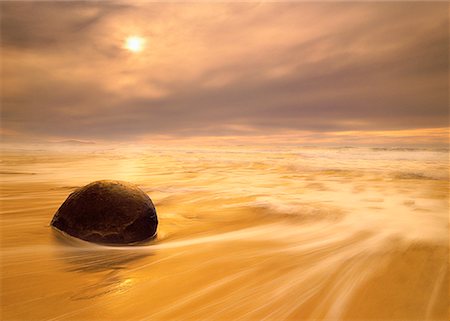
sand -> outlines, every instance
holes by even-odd
[[[102,150],[96,146],[81,150],[4,150],[0,167],[2,197],[1,210],[1,320],[447,320],[448,313],[448,152],[436,150],[384,150],[364,148],[327,149],[319,148],[222,147],[174,149],[155,147]],[[49,225],[54,212],[74,188],[99,179],[118,179],[136,183],[150,195],[156,206],[160,223],[157,240],[140,247],[104,247],[68,238],[52,230]]]

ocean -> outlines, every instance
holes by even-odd
[[[353,320],[448,320],[449,258],[449,150],[431,149],[269,146],[156,146],[102,147],[66,147],[4,148],[0,165],[1,187],[1,320],[8,320]],[[154,201],[160,222],[157,239],[138,246],[103,246],[80,241],[53,230],[49,224],[55,212],[68,195],[77,188],[99,179],[124,180],[138,185]]]

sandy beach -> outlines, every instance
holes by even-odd
[[[313,148],[277,147],[192,148],[176,149],[156,147],[101,150],[97,148],[76,150],[4,150],[1,166],[2,186],[1,241],[2,320],[423,320],[446,320],[448,315],[448,151],[427,149]],[[52,230],[49,223],[56,210],[71,191],[92,181],[103,178],[125,180],[138,184],[154,201],[160,221],[157,239],[141,246],[129,247],[112,247],[95,245],[70,238]]]

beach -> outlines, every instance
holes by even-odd
[[[353,147],[304,147],[279,146],[185,146],[71,147],[7,148],[2,151],[1,174],[1,320],[326,320],[447,320],[449,272],[448,261],[448,223],[449,191],[448,150]],[[73,190],[99,179],[124,180],[138,185],[154,202],[160,220],[156,240],[136,246],[102,246],[70,238],[51,228],[49,223],[57,209]]]

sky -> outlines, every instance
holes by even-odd
[[[76,140],[98,142],[135,142],[182,141],[212,143],[222,141],[240,143],[248,142],[349,145],[401,145],[448,146],[449,124],[448,96],[449,30],[448,3],[402,2],[366,2],[204,3],[99,2],[11,2],[1,1],[1,135],[5,142]],[[135,51],[127,47],[129,37],[137,37],[139,44]]]

